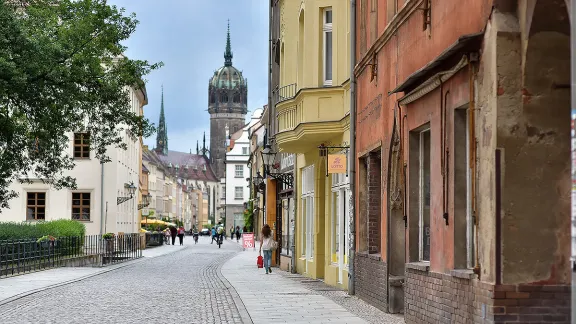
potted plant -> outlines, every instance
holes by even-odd
[[[56,242],[56,238],[50,235],[45,235],[41,237],[36,241],[43,247],[45,248],[48,247],[54,247]]]
[[[104,240],[105,248],[107,253],[110,253],[114,251],[114,240],[113,240],[115,236],[114,233],[106,233],[102,235],[102,237]]]

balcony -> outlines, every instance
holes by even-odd
[[[278,125],[278,132],[276,136],[277,143],[282,151],[289,153],[303,153],[332,138],[346,131],[349,127],[349,102],[347,89],[342,86],[337,87],[329,87],[301,89],[291,98],[278,102],[276,106]]]
[[[297,92],[297,85],[298,84],[294,83],[281,87],[276,87],[273,91],[273,97],[276,104],[280,103],[284,101],[289,100],[295,97]]]

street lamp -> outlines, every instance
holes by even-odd
[[[274,164],[274,162],[276,154],[275,152],[271,150],[270,145],[267,144],[264,149],[261,152],[262,159],[264,167],[264,176],[266,176],[270,167]]]
[[[149,193],[147,194],[142,196],[142,204],[138,204],[138,210],[140,210],[144,208],[145,207],[149,206],[149,205],[151,202],[152,195]]]
[[[134,194],[137,188],[135,186],[133,182],[128,183],[130,184],[126,183],[125,182],[124,187],[128,190],[129,196],[127,197],[117,197],[117,205],[121,204],[133,198],[134,196]]]

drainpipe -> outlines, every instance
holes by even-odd
[[[350,244],[349,255],[349,277],[348,292],[351,296],[355,294],[354,260],[355,256],[355,228],[356,192],[355,188],[356,172],[356,151],[355,147],[356,123],[356,81],[354,73],[354,69],[356,61],[356,0],[351,0],[350,3],[350,74],[350,148],[349,169],[350,179],[349,177],[351,195],[350,204],[350,235],[349,240]]]
[[[100,235],[104,234],[105,210],[104,188],[104,163],[101,163],[101,209],[100,228]]]
[[[571,0],[570,7],[570,11],[571,31],[570,35],[571,39],[571,90],[572,126],[576,121],[576,87],[575,89],[576,81],[576,24],[573,19],[576,19],[576,3]],[[572,207],[572,252],[571,250],[572,262],[572,301],[572,323],[576,322],[576,258],[575,260],[576,252],[576,233],[574,229],[576,225],[576,209]],[[574,125],[572,127],[572,153],[576,149]],[[572,189],[572,206],[576,203],[576,193],[574,189]],[[572,175],[576,170],[574,167],[575,163],[574,153],[572,156]],[[572,182],[574,182],[574,178],[573,176]]]

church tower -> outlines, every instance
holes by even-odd
[[[231,49],[230,32],[229,22],[228,27],[225,51],[224,54],[224,65],[215,71],[209,82],[208,109],[210,116],[210,158],[213,169],[218,178],[224,178],[225,174],[226,136],[226,128],[227,126],[231,135],[244,127],[247,110],[247,79],[244,78],[241,71],[232,66],[232,62],[233,54]]]
[[[157,153],[165,156],[168,155],[168,140],[166,123],[165,119],[164,104],[163,88],[162,86],[161,103],[161,109],[159,122],[157,132],[156,147],[155,149]]]

